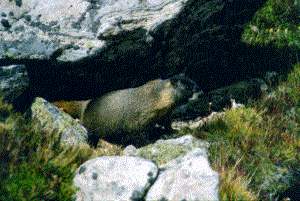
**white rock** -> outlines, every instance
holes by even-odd
[[[77,171],[74,181],[75,186],[79,188],[76,198],[77,201],[106,201],[110,200],[115,201],[138,200],[142,199],[150,186],[152,184],[158,173],[158,169],[155,164],[150,161],[138,157],[122,156],[104,156],[106,157],[101,157],[90,160],[81,165]]]
[[[211,168],[208,161],[206,151],[203,149],[198,149],[198,148],[183,157],[171,161],[163,167],[164,171],[161,172],[154,184],[150,189],[146,197],[146,201],[161,200],[179,201],[183,200],[190,201],[214,201],[219,200],[218,189],[219,180],[218,178],[218,174],[214,171]]]
[[[73,62],[96,55],[107,47],[107,37],[115,36],[123,32],[129,32],[139,29],[143,29],[145,33],[142,38],[151,38],[148,34],[162,23],[172,18],[178,14],[184,6],[187,0],[103,0],[99,1],[75,0],[23,0],[20,6],[16,5],[15,1],[1,0],[0,5],[1,11],[7,14],[12,12],[14,16],[8,18],[9,27],[5,28],[0,24],[0,59],[6,58],[23,59],[49,59],[54,56],[58,61],[65,62]],[[10,50],[14,47],[14,51]]]

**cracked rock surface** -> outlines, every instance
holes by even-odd
[[[253,65],[262,70],[261,66],[263,55],[245,45],[236,39],[241,37],[244,25],[248,23],[256,11],[266,1],[214,0],[63,0],[33,0],[20,0],[16,1],[4,0],[0,2],[1,13],[0,18],[0,61],[3,65],[24,64],[28,70],[31,84],[30,91],[35,96],[44,97],[48,100],[71,99],[81,100],[99,96],[111,91],[140,86],[152,79],[165,78],[184,72],[197,83],[202,90],[209,91],[217,88],[243,79],[254,72]],[[252,69],[248,72],[240,69]],[[260,54],[262,58],[257,58]]]
[[[127,32],[139,29],[145,30],[144,36],[147,40],[151,40],[150,32],[163,22],[171,18],[179,12],[187,0],[108,0],[102,1],[98,0],[94,1],[80,0],[52,0],[50,4],[48,0],[24,0],[17,4],[13,1],[0,1],[1,12],[3,13],[0,25],[0,59],[10,58],[11,59],[47,59],[54,58],[62,62],[77,61],[89,57],[94,56],[103,50],[108,45],[106,40],[123,32]]]
[[[157,176],[158,172],[157,166],[152,162],[138,157],[122,156],[105,156],[90,160],[81,165],[77,171],[74,181],[75,186],[79,188],[76,197],[76,201],[89,201],[112,200],[116,201],[135,200],[141,200]]]
[[[218,190],[219,180],[218,173],[212,170],[209,163],[207,153],[208,143],[197,139],[189,135],[177,138],[166,140],[160,140],[151,145],[137,149],[132,146],[128,146],[125,150],[125,156],[112,156],[102,157],[90,160],[80,166],[74,179],[75,186],[79,188],[77,195],[77,201],[119,200],[176,200],[181,200],[192,201],[196,200],[205,201],[215,201],[219,200]]]
[[[177,158],[171,161],[163,167],[157,179],[147,194],[145,201],[159,200],[178,201],[184,200],[189,201],[215,201],[219,200],[218,189],[219,182],[218,173],[212,170],[209,164],[206,151],[199,148],[197,148],[187,154],[183,157]]]
[[[208,142],[196,138],[190,135],[186,135],[178,138],[163,140],[159,140],[153,144],[137,149],[131,145],[124,150],[124,155],[133,155],[145,158],[154,161],[158,166],[160,170],[159,175],[149,190],[145,198],[146,201],[159,200],[179,201],[183,200],[190,201],[214,201],[219,200],[219,194],[218,190],[219,184],[219,178],[218,173],[211,169],[208,157],[207,150],[209,146]]]

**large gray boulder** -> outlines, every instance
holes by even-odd
[[[169,201],[180,201],[184,200],[189,201],[215,201],[219,200],[219,196],[218,189],[219,181],[218,174],[214,171],[211,168],[208,161],[206,151],[198,148],[188,153],[188,154],[183,157],[180,157],[169,162],[169,163],[162,167],[162,170],[154,184],[150,189],[146,197],[146,201],[160,200]]]
[[[50,99],[80,99],[103,94],[118,89],[139,86],[150,80],[160,77],[165,78],[184,71],[202,88],[211,89],[244,77],[238,76],[242,64],[244,69],[256,66],[261,67],[251,62],[261,59],[249,59],[250,62],[241,63],[244,57],[241,53],[248,55],[247,50],[239,40],[244,25],[249,22],[256,10],[263,4],[265,0],[254,1],[228,0],[107,0],[103,1],[97,0],[90,1],[82,0],[52,0],[50,5],[49,0],[27,0],[9,1],[0,1],[1,12],[0,21],[0,62],[13,63],[23,61],[30,70],[34,90],[34,94]],[[241,75],[247,75],[244,70]]]
[[[219,179],[218,173],[211,169],[208,159],[207,149],[209,145],[207,142],[197,139],[189,134],[178,138],[165,140],[159,140],[155,143],[138,149],[131,145],[125,148],[124,153],[125,155],[142,157],[154,161],[160,169],[159,174],[157,178],[144,199],[148,201],[157,200],[162,200],[179,201],[183,200],[190,201],[196,200],[201,201],[214,201],[219,199],[218,193]]]
[[[3,14],[1,18],[0,29],[0,59],[6,58],[15,59],[48,59],[53,58],[62,61],[74,61],[93,56],[102,51],[109,44],[106,40],[123,32],[128,32],[139,29],[145,30],[144,36],[147,40],[151,40],[150,32],[162,23],[174,17],[181,9],[187,0],[157,0],[153,1],[135,0],[118,0],[114,1],[110,0],[102,1],[70,0],[51,0],[50,4],[48,0],[30,0],[10,1],[6,0],[0,2],[1,11]]]
[[[10,103],[14,102],[17,98],[21,96],[29,87],[29,79],[27,71],[25,66],[23,65],[11,65],[9,66],[0,66],[0,87],[1,95],[3,96],[4,100]]]
[[[153,144],[138,149],[131,145],[127,147],[124,151],[125,156],[106,156],[90,160],[80,166],[76,173],[74,180],[75,186],[79,188],[76,197],[78,201],[123,200],[185,200],[190,201],[194,200],[207,201],[213,201],[218,200],[218,189],[219,181],[218,174],[212,170],[209,164],[207,152],[208,143],[197,139],[189,135],[174,139],[164,140],[160,140]]]
[[[105,156],[90,160],[81,165],[77,171],[74,181],[75,186],[79,188],[76,197],[76,201],[101,201],[112,200],[117,201],[142,200],[145,194],[157,176],[159,170],[153,162],[138,157],[122,156]]]
[[[42,131],[48,135],[53,135],[58,138],[62,145],[74,145],[87,144],[88,137],[86,129],[74,119],[69,115],[59,110],[58,108],[42,98],[36,98],[32,104],[30,110],[27,112],[30,116],[33,126]]]

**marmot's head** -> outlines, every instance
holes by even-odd
[[[169,79],[168,79],[172,89],[173,100],[175,100],[176,105],[179,105],[184,103],[188,101],[188,99],[192,97],[194,93],[199,92],[200,90],[198,86],[195,82],[184,75],[183,74],[179,74],[174,76]]]

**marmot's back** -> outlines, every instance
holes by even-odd
[[[192,95],[192,89],[185,87],[185,84],[177,84],[181,81],[171,79],[163,80],[158,79],[149,82],[139,87],[111,92],[99,98],[92,100],[87,106],[84,112],[82,121],[84,126],[91,132],[96,134],[102,137],[113,134],[120,134],[124,133],[129,134],[136,134],[146,129],[157,122],[174,108],[178,104]]]

